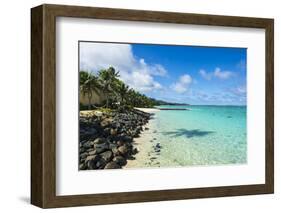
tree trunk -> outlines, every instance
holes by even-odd
[[[92,99],[88,98],[88,110],[92,109],[91,108],[91,100]]]
[[[91,110],[91,104],[92,94],[89,94],[88,97],[88,110]]]
[[[108,96],[107,95],[106,102],[106,108],[108,108],[109,100]]]

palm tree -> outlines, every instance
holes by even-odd
[[[92,104],[92,100],[93,92],[96,92],[97,94],[101,91],[99,91],[100,85],[98,78],[90,73],[83,71],[81,71],[80,74],[80,90],[83,94],[84,96],[87,95],[88,97],[88,108],[90,111]]]
[[[124,102],[125,99],[126,101],[126,97],[127,95],[129,90],[129,86],[128,86],[122,82],[120,86],[119,85],[118,94],[119,96],[121,100],[120,101],[122,105]]]
[[[85,71],[80,71],[79,73],[80,77],[79,75],[80,85],[81,85],[87,80],[89,73]]]
[[[117,79],[120,76],[118,71],[117,73],[113,67],[108,67],[110,68],[102,70],[99,72],[99,76],[102,82],[102,87],[106,97],[106,107],[107,109],[109,105],[109,101],[110,95],[113,91],[113,89],[115,86]]]

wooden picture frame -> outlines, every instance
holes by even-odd
[[[91,205],[157,201],[185,199],[260,194],[274,193],[274,23],[273,19],[256,18],[193,14],[149,11],[118,9],[73,6],[53,5],[45,4],[31,9],[31,115],[31,204],[44,208]],[[258,28],[265,29],[266,35],[266,117],[265,160],[266,170],[265,184],[200,188],[184,189],[177,189],[153,191],[147,191],[80,195],[56,196],[56,79],[56,17],[88,18],[118,20],[169,23],[237,27]]]

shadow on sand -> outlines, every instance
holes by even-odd
[[[189,130],[182,128],[181,129],[177,129],[176,131],[165,132],[162,134],[169,135],[175,137],[184,136],[188,138],[197,137],[201,137],[214,133],[214,131],[203,131],[199,129]]]

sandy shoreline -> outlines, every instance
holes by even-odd
[[[122,168],[124,169],[131,169],[147,167],[159,167],[160,163],[156,160],[157,155],[161,153],[155,153],[154,148],[157,143],[155,136],[155,134],[157,131],[155,124],[155,114],[149,121],[148,123],[143,126],[144,131],[140,134],[140,137],[136,138],[134,138],[133,146],[137,148],[138,149],[138,153],[134,155],[135,159],[133,160],[127,160],[127,164]],[[145,112],[152,113],[160,111],[159,109],[151,108],[135,108],[137,109]]]
[[[80,116],[92,116],[97,114],[102,113],[99,109],[96,109],[92,110],[86,110],[80,111]],[[160,111],[159,109],[153,108],[139,108],[135,107],[135,109],[140,110],[140,111],[148,113],[152,113]]]
[[[153,108],[136,108],[135,106],[135,109],[148,113],[152,113],[160,111],[159,109]]]

